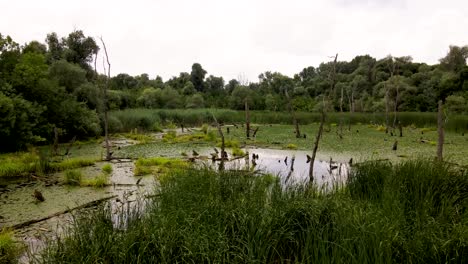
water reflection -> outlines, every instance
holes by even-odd
[[[259,170],[279,176],[283,184],[305,183],[309,181],[310,157],[308,157],[310,153],[305,151],[267,149],[258,148],[254,149],[245,149],[244,151],[249,154],[244,157],[224,163],[224,169],[238,169]],[[323,160],[316,159],[313,166],[314,176],[314,183],[320,186],[331,186],[337,183],[344,183],[347,178],[349,166],[346,162],[338,162],[331,159]],[[216,166],[219,167],[218,161]]]

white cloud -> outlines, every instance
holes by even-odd
[[[124,72],[131,74],[149,73],[153,78],[157,73],[166,79],[183,71],[189,71],[193,62],[199,62],[210,74],[223,76],[227,79],[236,78],[241,72],[254,82],[260,73],[267,70],[278,71],[291,75],[310,65],[316,66],[338,52],[341,60],[351,60],[355,55],[368,54],[380,58],[390,53],[397,56],[410,55],[417,61],[435,63],[447,52],[449,44],[468,45],[466,30],[468,26],[468,2],[463,0],[449,0],[443,1],[425,0],[350,0],[320,1],[292,0],[288,1],[264,0],[251,1],[247,0],[230,1],[216,0],[172,0],[94,1],[88,0],[73,2],[54,0],[32,1],[3,1],[0,19],[0,33],[10,35],[19,43],[35,40],[43,41],[47,33],[54,31],[63,37],[74,29],[83,29],[86,35],[104,37],[109,50],[113,74]]]

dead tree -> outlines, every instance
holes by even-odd
[[[386,133],[390,132],[389,131],[389,89],[385,82],[384,84],[385,94],[386,114]],[[387,65],[387,67],[390,73],[390,79],[393,77],[396,70],[397,65],[394,61],[393,57],[390,54],[388,57],[389,62]],[[395,114],[395,120],[396,118],[396,112]],[[395,124],[392,126],[395,127]]]
[[[313,177],[313,168],[320,139],[322,135],[324,123],[325,121],[325,109],[324,111],[325,106],[324,104],[321,115],[321,119],[319,129],[317,133],[314,145],[312,156],[310,159],[309,176],[309,183],[312,183],[314,178]]]
[[[320,139],[322,135],[323,131],[323,127],[325,122],[326,116],[325,112],[326,110],[326,104],[324,99],[322,102],[323,105],[321,113],[321,119],[319,127],[314,144],[314,146],[312,156],[310,160],[309,175],[309,184],[313,183],[313,168],[316,155]],[[329,92],[328,99],[330,99],[333,94],[336,83],[336,65],[337,61],[338,53],[337,53],[334,58],[333,66],[332,71],[329,77],[331,81],[331,88]]]
[[[443,160],[443,154],[444,134],[444,126],[443,121],[444,123],[443,116],[443,104],[442,100],[439,100],[438,105],[438,117],[437,121],[438,127],[438,135],[437,154],[437,160],[440,162],[444,161]]]
[[[334,58],[332,70],[329,75],[329,79],[331,82],[331,87],[329,95],[329,100],[331,96],[334,96],[334,91],[336,84],[336,68],[338,53],[334,56]],[[332,97],[331,99],[333,99]]]
[[[301,138],[301,132],[300,134],[299,124],[295,114],[294,110],[292,106],[291,100],[288,92],[286,87],[285,89],[285,95],[287,100],[288,106],[291,116],[293,120],[293,123],[295,127],[295,130],[296,138]]]
[[[330,90],[327,99],[330,103],[328,106],[332,108],[330,109],[333,109],[333,104],[335,97],[336,76],[336,69],[338,53],[333,57],[330,58],[334,58],[332,65],[332,69],[329,73],[328,78],[330,82]],[[332,130],[331,129],[330,124],[328,124],[328,131]],[[342,137],[341,134],[340,137]]]
[[[245,100],[245,114],[246,122],[245,120],[246,126],[246,138],[249,139],[250,139],[250,118],[249,107],[247,97]]]
[[[343,132],[343,107],[344,93],[344,89],[342,84],[341,86],[341,90],[340,107],[340,111],[341,115],[340,122],[340,138],[342,138]]]
[[[64,157],[68,157],[70,154],[70,152],[73,146],[76,141],[76,135],[70,140],[72,141],[70,141],[65,153],[64,152]]]
[[[400,121],[398,122],[399,136],[402,137],[403,137],[403,128],[401,122]]]
[[[59,155],[58,154],[58,135],[59,133],[57,127],[54,127],[54,147],[52,155],[55,156]]]
[[[398,105],[399,89],[399,85],[397,82],[396,87],[396,94],[395,99],[394,112],[393,129],[397,128],[396,127],[397,121]]]
[[[224,168],[224,160],[227,159],[227,154],[225,150],[225,140],[224,135],[222,129],[217,120],[214,114],[212,112],[212,116],[215,122],[215,124],[218,130],[218,132],[221,138],[221,160],[220,158],[221,163],[219,167],[219,170],[223,170]]]
[[[103,90],[103,98],[104,124],[105,141],[106,153],[106,160],[110,160],[111,158],[110,146],[109,142],[108,129],[108,116],[107,103],[108,105],[107,91],[109,86],[110,74],[110,69],[111,65],[109,61],[108,55],[105,43],[102,37],[100,37],[104,50],[107,63],[107,76],[105,84]]]

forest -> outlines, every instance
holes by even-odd
[[[288,111],[288,98],[295,112],[319,112],[324,104],[329,112],[369,113],[398,112],[436,112],[438,100],[444,101],[446,111],[452,113],[466,113],[468,109],[468,67],[465,62],[468,57],[468,46],[450,46],[446,56],[440,59],[440,63],[435,65],[413,62],[411,56],[376,58],[366,55],[358,55],[350,61],[340,61],[339,54],[315,67],[310,65],[292,77],[276,72],[267,71],[259,74],[258,81],[247,80],[240,75],[238,79],[226,80],[222,77],[210,75],[199,63],[194,63],[190,69],[166,80],[155,74],[144,73],[135,77],[123,72],[109,78],[96,69],[96,55],[102,51],[97,41],[80,30],[75,30],[63,38],[52,32],[46,36],[45,43],[35,40],[21,45],[7,35],[0,34],[0,138],[0,152],[24,149],[30,145],[50,144],[56,128],[64,139],[94,137],[103,134],[103,112],[136,108],[159,109],[227,108],[234,110],[243,110],[247,101],[251,110],[264,110],[270,112]],[[103,100],[103,88],[108,84],[107,100]],[[109,126],[115,125],[120,121],[111,117]]]

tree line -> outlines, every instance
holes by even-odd
[[[242,110],[247,100],[250,110],[289,111],[291,106],[295,111],[320,111],[325,104],[329,111],[368,112],[403,111],[436,111],[438,101],[443,100],[448,111],[459,113],[468,112],[468,69],[466,62],[468,55],[468,46],[450,46],[447,55],[441,59],[439,64],[432,65],[414,62],[410,56],[399,57],[389,56],[379,59],[366,55],[358,55],[350,61],[330,61],[321,63],[318,67],[308,66],[292,77],[276,72],[265,72],[258,75],[258,80],[249,82],[242,78],[226,81],[222,77],[210,75],[199,63],[193,63],[191,70],[165,80],[159,76],[152,78],[146,73],[134,76],[122,72],[109,79],[107,97],[104,103],[102,92],[108,77],[96,71],[96,58],[100,48],[94,38],[87,36],[79,29],[62,38],[55,33],[47,34],[44,44],[35,40],[20,46],[11,37],[0,34],[0,151],[17,150],[31,144],[45,143],[53,139],[54,129],[59,130],[63,138],[96,136],[103,132],[103,109],[114,110],[130,108],[226,108]]]

